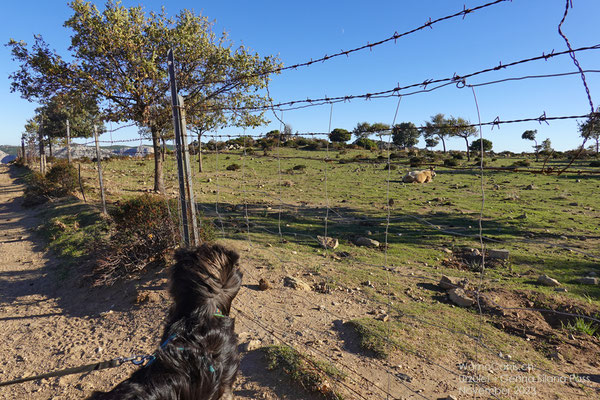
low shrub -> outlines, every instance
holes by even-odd
[[[519,160],[513,163],[512,166],[517,167],[528,167],[532,164],[531,163],[528,159],[523,159],[525,160]]]
[[[145,194],[138,197],[125,201],[111,211],[111,216],[114,223],[114,230],[109,241],[100,245],[96,250],[97,254],[97,263],[93,271],[92,277],[95,285],[110,285],[120,279],[132,277],[138,275],[152,265],[163,265],[166,258],[180,243],[178,203],[176,199],[169,199],[156,195]],[[198,214],[199,231],[201,242],[215,240],[215,229],[212,223]]]
[[[425,163],[425,159],[422,157],[411,157],[409,161],[411,167],[418,167],[424,164]]]
[[[236,171],[242,168],[241,167],[239,164],[233,163],[226,167],[227,170],[232,171]]]
[[[591,161],[589,165],[591,167],[600,167],[600,160],[593,160],[595,161]]]
[[[459,160],[455,158],[451,158],[449,159],[445,159],[443,163],[445,165],[443,166],[452,167],[457,167],[459,164]]]
[[[267,369],[272,370],[280,370],[290,376],[291,379],[299,384],[308,391],[318,393],[326,399],[337,400],[343,399],[343,396],[334,390],[330,380],[345,380],[345,374],[340,371],[332,364],[325,362],[316,360],[310,356],[302,354],[293,348],[288,346],[279,345],[265,348],[267,363]]]
[[[45,203],[50,199],[63,197],[74,193],[78,184],[78,177],[77,170],[70,164],[64,161],[56,163],[45,175],[35,171],[32,171],[25,176],[27,186],[24,192],[24,199],[23,206],[30,207]]]

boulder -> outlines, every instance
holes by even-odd
[[[487,250],[488,258],[493,259],[504,260],[508,260],[509,256],[509,251],[507,250],[497,250],[489,249]]]
[[[539,275],[537,282],[545,286],[552,286],[554,287],[562,285],[557,280],[546,275],[541,275],[540,277]]]
[[[307,291],[311,291],[311,287],[305,282],[297,278],[290,276],[286,276],[284,279],[284,286],[290,287],[297,290]]]
[[[582,284],[589,285],[598,285],[599,283],[599,279],[595,277],[587,276],[585,277],[583,277],[575,279],[575,282]]]
[[[369,247],[379,247],[380,243],[376,240],[364,237],[359,237],[354,240],[354,244],[358,246]]]
[[[468,282],[466,279],[462,279],[454,277],[450,277],[445,275],[443,275],[440,280],[439,284],[438,285],[444,289],[449,290],[459,287],[460,288],[465,288]]]
[[[339,246],[339,242],[338,239],[322,236],[317,236],[317,238],[320,244],[324,247],[328,249],[335,249]]]
[[[459,306],[464,307],[469,307],[475,305],[475,300],[468,295],[462,288],[455,288],[448,291],[448,293],[450,300]]]

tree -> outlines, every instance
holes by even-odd
[[[356,125],[352,132],[357,138],[357,140],[364,138],[367,138],[372,132],[370,131],[371,127],[371,125],[367,122],[361,122]]]
[[[551,142],[549,138],[547,138],[540,144],[541,152],[547,155],[553,152],[554,151],[551,146]]]
[[[452,117],[447,120],[447,125],[449,128],[450,136],[463,138],[465,141],[467,152],[467,158],[470,162],[470,158],[469,143],[468,138],[476,134],[478,130],[473,126],[471,126],[470,122],[460,117],[456,118]]]
[[[421,132],[417,128],[412,122],[405,122],[398,124],[394,125],[392,129],[392,140],[394,144],[403,148],[411,147],[415,146],[418,142]]]
[[[345,143],[347,141],[351,139],[351,133],[345,129],[337,128],[336,128],[330,133],[329,138],[331,142]]]
[[[535,152],[536,160],[537,162],[539,158],[538,152],[539,150],[538,144],[536,138],[537,130],[525,130],[522,135],[522,139],[534,141],[535,145],[533,147]]]
[[[424,129],[424,136],[426,140],[430,138],[436,138],[442,141],[443,148],[443,152],[446,153],[446,149],[445,140],[450,134],[450,128],[448,125],[448,121],[445,119],[444,114],[439,113],[431,117],[431,121],[427,122]]]
[[[439,144],[439,140],[436,138],[432,137],[429,137],[425,139],[426,148],[427,147],[431,149],[432,149]]]
[[[33,100],[43,93],[60,91],[66,87],[84,88],[89,95],[100,99],[107,119],[113,121],[131,121],[150,129],[155,154],[155,169],[154,190],[164,193],[164,186],[160,139],[160,133],[164,128],[164,121],[171,119],[171,104],[165,100],[169,87],[166,53],[172,48],[177,61],[175,66],[179,91],[185,99],[185,110],[188,118],[196,113],[225,113],[225,108],[234,108],[236,112],[227,115],[227,122],[264,123],[264,113],[249,115],[250,109],[266,105],[268,98],[258,90],[265,87],[269,79],[269,72],[281,65],[274,57],[261,57],[242,46],[235,48],[225,33],[219,36],[213,32],[214,21],[184,9],[174,18],[168,18],[164,9],[159,13],[145,13],[141,7],[126,8],[114,0],[108,0],[102,13],[91,2],[75,0],[69,4],[75,13],[65,22],[65,26],[72,29],[71,47],[74,63],[67,64],[42,41],[36,44],[42,55],[38,56],[35,45],[30,53],[25,43],[10,40],[13,57],[21,63],[21,70],[11,76],[14,90],[20,91],[23,97]],[[34,63],[39,56],[46,64]],[[58,87],[51,82],[58,77]]]
[[[357,126],[353,129],[352,133],[357,137],[357,140],[363,138],[368,138],[370,135],[389,131],[391,129],[390,125],[381,122],[377,122],[372,124],[366,122],[362,122],[357,124]]]
[[[94,126],[97,126],[99,133],[104,131],[104,124],[100,112],[99,107],[95,99],[87,96],[83,93],[79,92],[57,94],[43,103],[43,106],[35,110],[39,113],[43,122],[42,127],[42,133],[47,139],[50,150],[50,155],[52,155],[52,143],[56,140],[62,138],[66,138],[67,124],[67,120],[69,125],[70,137],[88,138],[93,136]]]
[[[585,138],[586,140],[591,138],[595,140],[595,151],[597,155],[599,153],[600,139],[600,115],[597,111],[596,113],[589,117],[585,122],[578,124],[578,126],[581,137]]]
[[[483,140],[483,151],[486,152],[491,151],[493,145],[491,141],[487,139],[478,139],[473,141],[470,145],[470,150],[477,153],[481,151],[481,143]]]

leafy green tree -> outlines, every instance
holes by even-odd
[[[250,115],[249,109],[266,105],[268,98],[259,91],[268,83],[269,72],[280,65],[275,57],[261,57],[242,46],[234,48],[226,33],[218,35],[213,32],[213,22],[188,10],[183,10],[174,18],[168,18],[164,9],[159,13],[145,13],[142,7],[126,8],[116,1],[108,0],[102,12],[89,1],[75,0],[68,4],[75,12],[64,24],[73,31],[70,48],[74,62],[68,64],[48,48],[40,37],[30,52],[25,43],[11,40],[13,58],[20,62],[21,69],[11,76],[14,90],[20,91],[23,97],[32,100],[39,99],[42,94],[54,93],[69,88],[84,88],[89,95],[102,101],[104,115],[110,121],[131,121],[150,129],[155,154],[155,169],[154,190],[164,192],[163,170],[160,141],[165,121],[170,119],[171,105],[165,101],[169,86],[166,53],[172,48],[177,61],[175,66],[179,91],[185,98],[187,118],[198,112],[209,113],[225,113],[225,108],[237,109],[235,113],[227,114],[227,120],[242,123],[260,124],[264,122],[264,113]]]
[[[439,144],[439,140],[437,138],[433,137],[427,137],[429,138],[425,138],[425,143],[428,148],[432,149]]]
[[[538,154],[539,150],[538,144],[536,138],[537,130],[525,130],[522,135],[522,139],[534,141],[535,145],[533,147],[535,152],[536,160],[537,162],[539,158]]]
[[[598,112],[588,118],[585,122],[578,124],[579,131],[581,136],[586,139],[594,139],[595,143],[595,151],[597,155],[599,153],[600,137],[600,115]]]
[[[469,143],[468,139],[477,133],[477,129],[473,126],[471,126],[470,122],[460,117],[456,118],[452,117],[447,120],[447,125],[449,128],[450,136],[463,138],[465,141],[467,152],[467,160],[470,161],[470,154]]]
[[[352,132],[358,139],[362,138],[366,138],[373,134],[382,133],[390,130],[391,129],[390,125],[381,122],[377,122],[372,124],[365,122],[359,122]]]
[[[439,113],[431,117],[431,121],[426,122],[424,129],[424,136],[426,140],[430,138],[435,138],[442,141],[443,148],[443,152],[446,153],[446,148],[445,139],[450,136],[451,132],[448,122],[444,115],[444,114]]]
[[[551,142],[549,138],[547,138],[540,144],[541,152],[547,155],[553,152],[554,151],[551,145]]]
[[[492,150],[493,145],[491,141],[487,139],[483,138],[485,139],[478,139],[473,141],[470,145],[470,151],[478,153],[481,151],[481,143],[483,140],[483,150],[484,152],[488,152]]]
[[[356,125],[352,132],[357,138],[357,140],[362,138],[366,138],[372,133],[370,129],[371,129],[371,125],[367,122],[361,122]]]
[[[421,133],[417,128],[412,122],[404,122],[399,124],[394,125],[392,129],[392,140],[394,144],[402,148],[412,147],[417,144]]]
[[[333,142],[344,143],[351,139],[351,133],[345,129],[340,128],[337,128],[333,129],[329,136],[330,141]]]

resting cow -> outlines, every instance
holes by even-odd
[[[405,183],[414,183],[412,182],[421,183],[425,183],[430,182],[435,175],[434,167],[430,167],[430,170],[415,171],[411,171],[406,174],[401,180]]]

